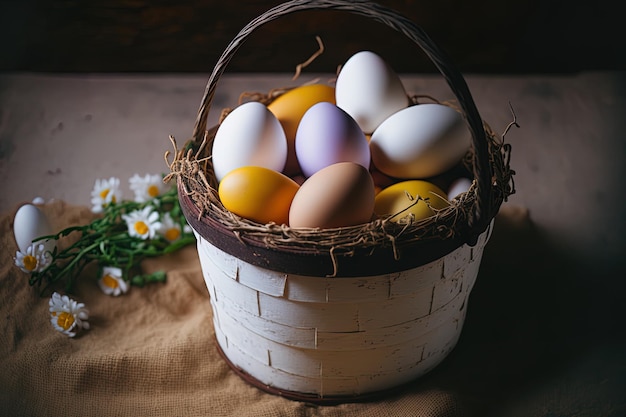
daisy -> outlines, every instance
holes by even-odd
[[[49,309],[51,316],[51,323],[55,329],[70,337],[74,337],[79,329],[89,329],[88,316],[88,311],[83,303],[79,303],[65,295],[61,296],[58,292],[54,292],[49,302]]]
[[[165,186],[160,175],[153,175],[147,174],[143,177],[136,174],[129,179],[129,187],[135,194],[135,202],[141,203],[149,201],[162,194],[164,190]]]
[[[98,281],[98,284],[101,290],[107,295],[119,296],[119,295],[127,292],[129,287],[127,282],[123,278],[121,269],[116,267],[104,267],[102,270],[101,275]]]
[[[107,180],[105,179],[97,179],[91,194],[92,197],[91,202],[93,206],[92,208],[92,212],[97,213],[101,213],[106,206],[111,203],[115,203],[121,200],[120,179],[112,177]]]
[[[30,273],[43,271],[51,262],[51,256],[42,243],[37,245],[29,245],[25,252],[17,251],[14,259],[15,263],[23,272]]]
[[[173,242],[177,240],[181,237],[181,228],[179,224],[174,221],[169,213],[164,213],[161,223],[161,227],[158,232],[169,242]]]
[[[127,223],[129,235],[134,237],[138,237],[142,239],[152,239],[157,231],[161,227],[161,223],[158,221],[159,215],[151,206],[147,206],[140,210],[136,210],[128,214],[121,215],[122,217]]]

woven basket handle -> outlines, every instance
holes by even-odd
[[[491,170],[489,162],[489,150],[483,123],[464,78],[443,52],[422,29],[396,11],[370,1],[356,0],[292,0],[276,6],[254,19],[244,27],[230,43],[222,54],[210,75],[198,113],[192,139],[197,143],[202,142],[207,126],[207,116],[214,96],[217,83],[234,54],[255,29],[282,16],[301,11],[321,9],[332,10],[340,10],[367,17],[384,24],[408,37],[423,50],[445,79],[457,99],[472,136],[474,152],[474,176],[477,181],[476,188],[476,202],[473,212],[468,215],[469,230],[468,243],[474,244],[479,234],[486,229],[492,217],[491,208]]]

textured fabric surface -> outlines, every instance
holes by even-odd
[[[236,375],[221,358],[215,346],[209,297],[203,280],[195,247],[188,247],[172,255],[146,261],[142,267],[147,272],[163,269],[168,272],[167,283],[132,289],[118,298],[104,295],[96,284],[94,269],[87,268],[71,296],[89,309],[91,328],[72,339],[54,330],[49,322],[48,295],[40,297],[38,289],[29,285],[27,276],[14,266],[13,257],[17,251],[11,227],[16,208],[1,215],[0,309],[2,327],[0,334],[0,416],[126,416],[255,416],[409,416],[444,417],[465,415],[459,398],[445,389],[418,383],[409,385],[400,392],[373,402],[320,406],[293,401],[265,393],[249,385]],[[67,205],[60,200],[41,206],[55,230],[88,222],[93,215],[88,208]]]

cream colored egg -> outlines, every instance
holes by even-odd
[[[216,133],[212,149],[212,160],[216,177],[219,182],[228,172],[243,166],[260,166],[279,172],[284,169],[287,158],[287,141],[283,128],[274,114],[264,105],[258,102],[248,102],[240,105],[230,112],[220,125]]]
[[[53,234],[48,220],[45,214],[37,207],[31,204],[23,204],[17,211],[14,218],[13,226],[14,236],[20,252],[25,253],[28,247],[32,245],[32,241],[37,238]],[[56,241],[52,240],[37,242],[42,243],[47,251],[51,251],[55,248]]]
[[[337,77],[335,91],[336,104],[354,118],[364,132],[368,134],[374,131],[386,118],[409,105],[409,100],[401,80],[391,67],[376,53],[369,51],[362,51],[352,55],[343,66]]]
[[[294,227],[319,228],[331,228],[351,226],[369,222],[373,216],[375,193],[373,180],[367,169],[361,165],[353,162],[341,162],[326,167],[318,171],[306,180],[300,187],[293,199],[289,213],[289,226]]]
[[[370,149],[374,165],[382,172],[392,177],[408,179],[426,178],[438,175],[450,169],[460,161],[471,147],[471,136],[460,113],[448,106],[437,104],[421,104],[409,107],[398,112],[389,117],[373,132],[370,142]]]

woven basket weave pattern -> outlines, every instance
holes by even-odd
[[[468,297],[476,278],[488,232],[484,232],[475,247],[465,245],[446,256],[426,265],[405,272],[362,278],[325,278],[290,275],[250,265],[217,249],[200,237],[198,246],[206,284],[211,297],[216,335],[222,350],[231,363],[257,380],[275,387],[314,395],[351,396],[381,390],[423,375],[439,363],[456,344],[463,325]]]

